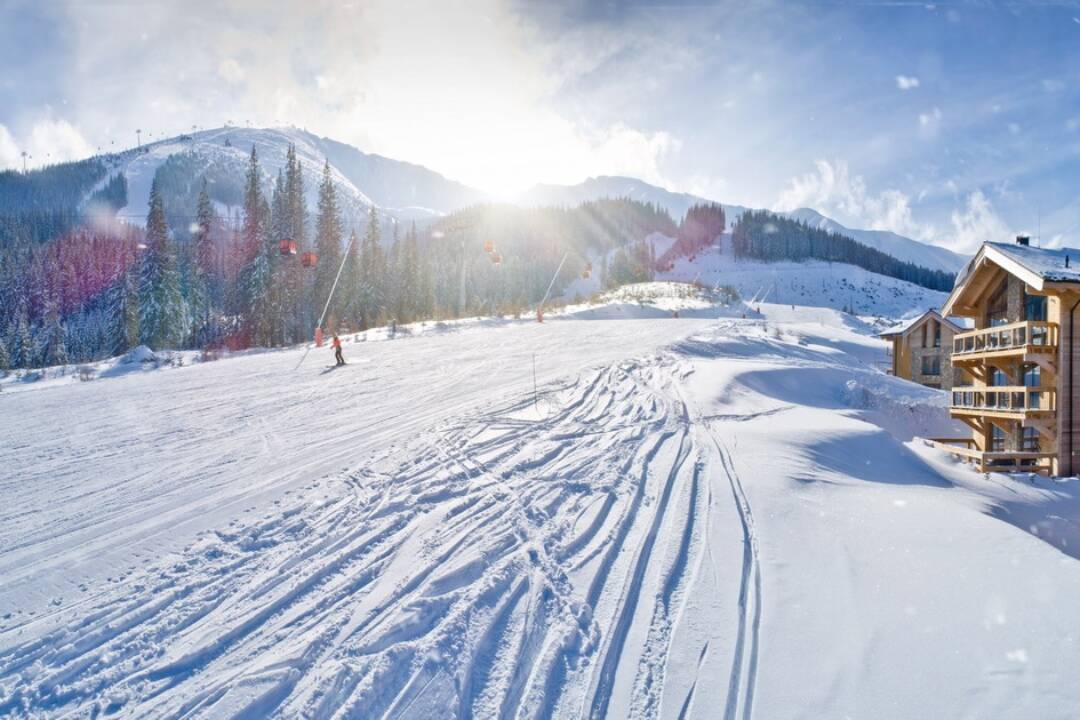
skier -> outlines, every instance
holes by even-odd
[[[332,338],[332,346],[334,349],[336,362],[336,366],[340,366],[346,364],[342,354],[342,348],[341,341],[335,332]]]

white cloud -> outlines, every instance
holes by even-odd
[[[30,132],[17,140],[7,127],[0,123],[0,168],[22,168],[21,152],[25,150],[29,155],[28,166],[32,167],[82,159],[94,154],[93,148],[78,129],[66,120],[45,119],[36,123],[30,128]]]
[[[1065,82],[1057,79],[1043,79],[1041,83],[1043,90],[1048,93],[1054,93],[1062,91],[1066,88]]]
[[[218,66],[218,75],[229,84],[236,84],[242,82],[246,77],[246,72],[237,60],[231,57],[227,57],[222,59]]]
[[[5,125],[0,124],[0,169],[5,169],[21,167],[21,159],[19,149],[11,133]]]
[[[942,113],[939,108],[935,107],[930,111],[919,114],[918,118],[920,130],[924,135],[931,136],[936,134],[940,126],[942,117]]]
[[[901,75],[897,75],[895,79],[899,89],[903,91],[919,88],[920,82],[918,77]]]
[[[26,143],[26,148],[33,157],[36,164],[40,165],[82,159],[94,154],[94,149],[77,128],[65,120],[44,120],[35,124]]]
[[[1022,128],[1019,124],[1014,122],[1010,122],[1007,126],[1009,133],[1013,135],[1017,135],[1020,134]]]
[[[1009,228],[995,211],[991,202],[979,189],[968,195],[966,208],[954,210],[951,215],[953,230],[951,241],[954,250],[961,252],[974,252],[983,241],[1006,241],[1011,234]]]
[[[584,108],[559,106],[559,92],[604,59],[618,56],[630,41],[617,35],[585,36],[548,40],[504,0],[472,0],[465,9],[454,3],[422,3],[411,0],[372,0],[361,3],[316,2],[318,13],[309,4],[283,3],[268,13],[250,13],[242,3],[226,5],[248,22],[223,22],[213,14],[177,14],[169,3],[151,4],[141,10],[138,25],[156,40],[153,54],[147,52],[136,36],[116,32],[132,23],[130,8],[123,4],[70,4],[68,21],[81,55],[72,102],[84,127],[92,128],[99,142],[132,137],[135,126],[168,136],[196,124],[207,127],[231,121],[261,126],[295,125],[387,156],[423,164],[457,180],[495,192],[510,192],[536,182],[577,182],[592,174],[632,173],[665,185],[664,160],[679,151],[679,139],[665,127],[635,127],[615,113],[596,120]],[[616,92],[639,93],[642,88],[629,78]],[[97,77],[110,77],[111,83],[88,82]],[[195,43],[206,52],[191,52]]]
[[[815,163],[816,171],[793,178],[775,205],[778,210],[786,211],[802,207],[812,207],[844,224],[859,228],[890,231],[920,240],[929,240],[933,235],[932,227],[915,222],[911,209],[909,196],[898,189],[889,189],[877,194],[869,193],[862,175],[852,175],[845,160],[819,160]]]

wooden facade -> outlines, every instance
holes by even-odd
[[[898,327],[880,334],[882,338],[891,343],[892,375],[931,387],[949,390],[957,382],[958,372],[951,363],[951,351],[955,334],[962,332],[962,328],[945,318],[935,310],[931,310]]]
[[[1057,475],[1080,473],[1080,415],[1075,389],[1080,370],[1076,365],[1080,342],[1076,342],[1080,311],[1080,274],[1074,271],[1072,257],[1080,261],[1080,250],[1047,250],[1029,247],[1025,238],[1018,238],[1017,246],[986,242],[959,277],[943,309],[946,314],[973,319],[974,329],[953,335],[951,361],[961,377],[951,391],[950,414],[966,423],[972,430],[972,442],[960,454],[976,462],[984,470],[1035,470]]]

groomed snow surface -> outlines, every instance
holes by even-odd
[[[1076,483],[980,474],[915,440],[915,435],[959,435],[945,414],[943,394],[881,374],[884,346],[861,321],[829,309],[763,304],[762,316],[688,300],[679,320],[669,317],[672,293],[664,302],[615,302],[624,310],[579,309],[544,323],[476,323],[346,345],[347,368],[328,370],[329,350],[285,350],[78,382],[47,381],[38,391],[0,393],[0,717],[341,718],[1071,718],[1080,713],[1076,609],[1080,604]]]

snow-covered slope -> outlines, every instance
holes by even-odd
[[[144,221],[147,209],[150,185],[158,168],[170,155],[191,152],[204,166],[217,165],[241,183],[252,147],[257,151],[265,182],[269,186],[278,169],[284,167],[288,146],[294,144],[303,170],[308,206],[314,208],[325,162],[328,158],[346,217],[358,218],[372,203],[401,219],[430,219],[486,199],[483,193],[448,179],[424,167],[362,152],[348,145],[295,128],[254,128],[224,127],[144,145],[143,151],[131,151],[110,157],[111,174],[124,173],[128,180],[128,205],[120,212],[127,220]]]
[[[959,432],[946,418],[943,394],[878,373],[885,346],[856,320],[830,309],[765,304],[758,319],[717,307],[718,319],[604,319],[572,313],[545,323],[492,323],[345,346],[352,366],[332,371],[295,349],[0,396],[0,565],[0,715],[19,717],[290,717],[485,718],[947,717],[1068,718],[1080,711],[1080,691],[1069,672],[1080,660],[1072,610],[1080,600],[1077,484],[983,476],[912,439]],[[62,418],[64,433],[40,432]]]
[[[757,299],[777,303],[853,310],[856,314],[900,318],[941,306],[948,295],[904,281],[873,273],[855,266],[821,261],[768,263],[734,258],[730,246],[730,235],[724,235],[718,244],[702,252],[693,259],[684,257],[676,259],[672,271],[658,273],[657,279],[690,282],[697,281],[710,286],[725,285],[734,287],[745,300]]]
[[[575,206],[584,202],[604,198],[629,198],[643,202],[652,203],[666,210],[676,222],[680,221],[691,206],[714,202],[704,198],[686,193],[670,191],[632,177],[614,176],[590,177],[577,185],[562,185],[540,184],[529,189],[518,198],[518,202],[531,205]],[[729,223],[748,208],[741,206],[723,204]]]
[[[681,221],[689,207],[715,201],[685,193],[673,192],[634,178],[614,176],[592,177],[576,185],[536,185],[521,196],[519,202],[535,205],[557,205],[572,206],[594,199],[626,197],[653,203],[666,210],[676,222]],[[968,259],[947,249],[921,242],[887,231],[854,229],[846,227],[810,208],[802,208],[786,213],[789,217],[806,222],[812,227],[836,232],[904,261],[912,262],[923,267],[956,273]],[[737,205],[722,204],[730,224],[749,208]]]
[[[810,208],[801,208],[785,214],[793,219],[805,222],[811,227],[838,233],[852,238],[860,243],[877,249],[898,259],[931,269],[938,269],[953,273],[958,272],[969,258],[944,248],[916,241],[889,231],[852,229],[844,226]]]

